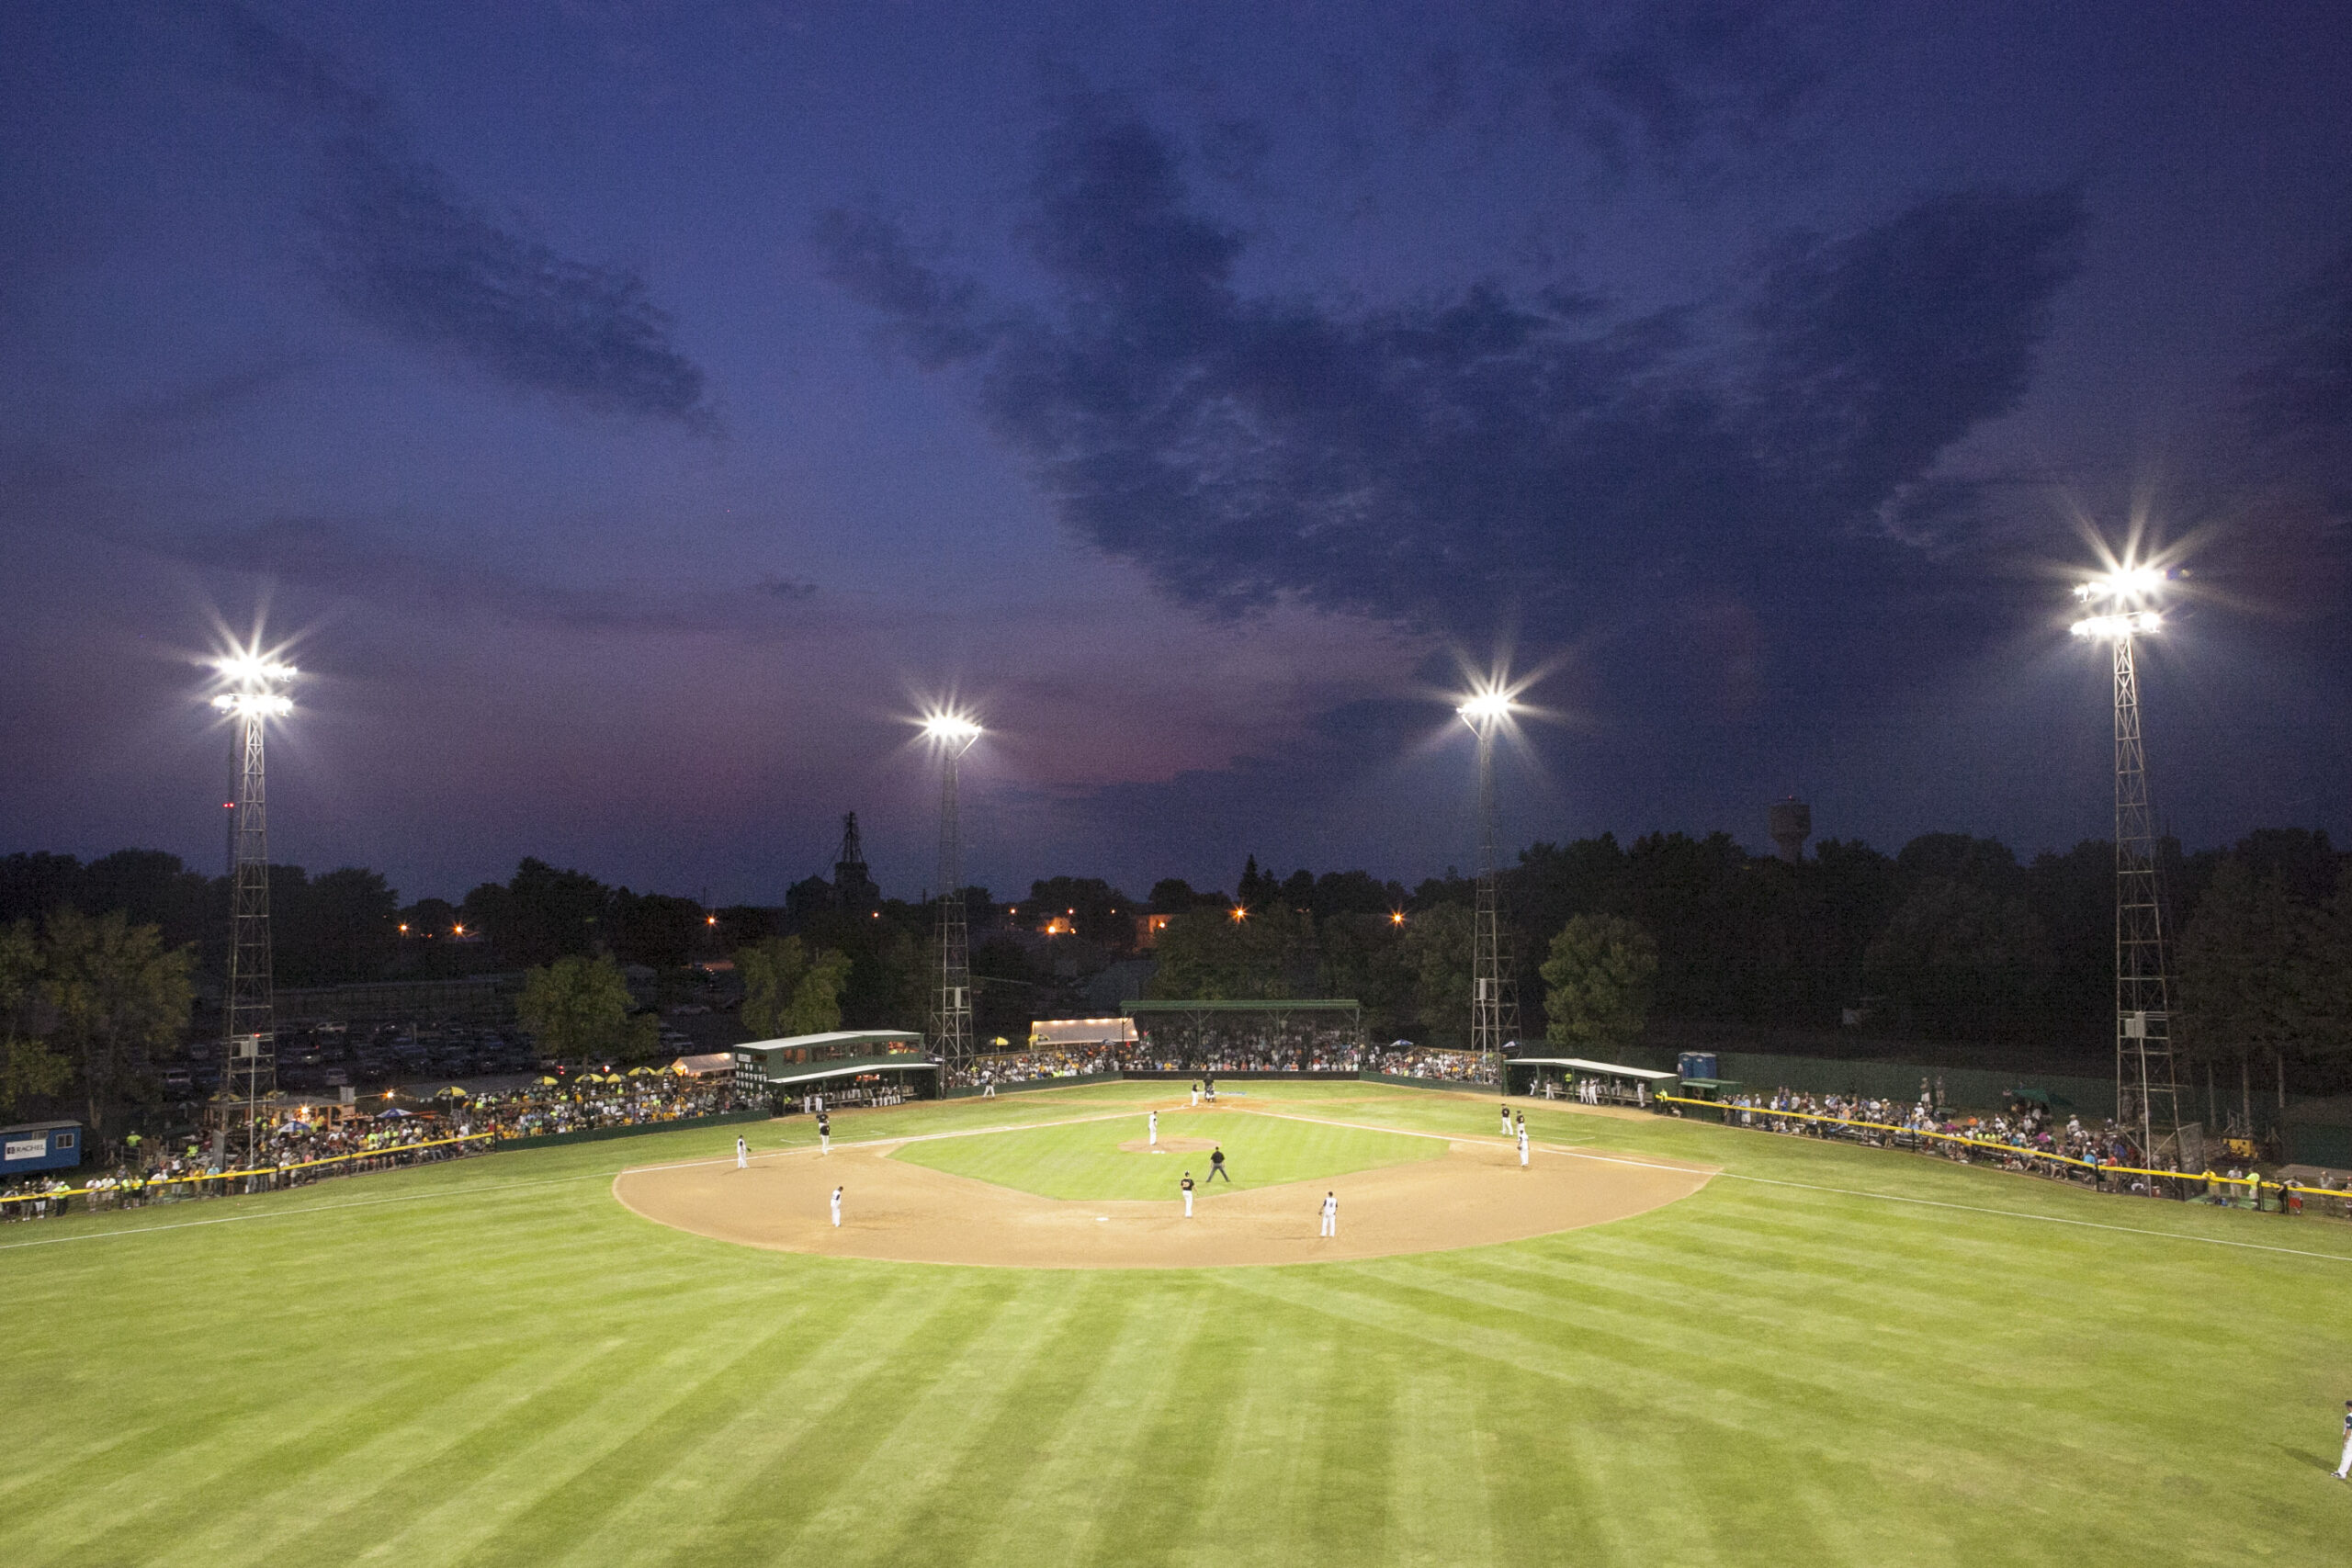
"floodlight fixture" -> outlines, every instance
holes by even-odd
[[[2070,629],[2076,637],[2114,639],[2154,633],[2162,628],[2162,615],[2154,610],[2139,610],[2091,616],[2074,623]]]
[[[290,699],[282,694],[250,692],[215,695],[211,704],[217,710],[241,717],[281,716],[290,713],[292,705]]]
[[[1507,723],[1519,707],[1510,689],[1489,684],[1475,690],[1456,708],[1457,714],[1473,731],[1483,736],[1500,725]]]
[[[935,944],[936,979],[932,1043],[951,1073],[969,1072],[974,1039],[973,987],[969,965],[967,916],[962,870],[958,801],[960,761],[985,731],[969,714],[946,705],[930,709],[920,721],[923,737],[937,750],[941,765],[941,835]]]
[[[981,726],[966,715],[950,710],[941,710],[925,716],[921,725],[926,739],[957,755],[969,749],[984,732]]]
[[[300,673],[294,666],[250,654],[239,655],[213,660],[213,666],[223,677],[241,684],[253,685],[290,680]]]
[[[2148,780],[2136,663],[2136,640],[2163,629],[2159,601],[2172,577],[2168,570],[2135,558],[2135,550],[2073,590],[2086,613],[2069,627],[2075,639],[2107,644],[2112,663],[2115,852],[2115,1032],[2118,1120],[2135,1135],[2142,1164],[2155,1164],[2167,1143],[2172,1161],[2192,1157],[2177,1142],[2179,1094],[2171,1039],[2169,993],[2157,830]]]

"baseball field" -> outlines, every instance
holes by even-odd
[[[2118,1198],[1898,1154],[1563,1106],[1527,1106],[1536,1150],[1526,1172],[1498,1138],[1491,1098],[1371,1085],[1252,1085],[1199,1121],[1164,1086],[1125,1083],[840,1115],[823,1156],[807,1118],[752,1126],[752,1168],[735,1170],[733,1126],[514,1153],[259,1197],[0,1227],[0,1563],[32,1564],[1064,1563],[2108,1564],[2352,1562],[2352,1488],[2331,1478],[2352,1370],[2352,1226]],[[1219,1145],[1232,1167],[1182,1232],[1172,1182]],[[890,1236],[920,1228],[961,1238],[963,1261],[899,1261]],[[1312,1201],[1338,1193],[1341,1246],[1320,1252]],[[1179,1251],[1198,1233],[1250,1238],[1204,1264]],[[820,1205],[834,1185],[846,1190],[839,1231]],[[1156,1104],[1167,1153],[1142,1141]],[[1019,1235],[1035,1267],[999,1255]]]

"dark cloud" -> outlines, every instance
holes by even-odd
[[[2352,428],[2352,248],[2331,259],[2291,299],[2269,354],[2242,382],[2247,420],[2256,439],[2269,447],[2324,460],[2342,460]]]
[[[377,544],[368,529],[317,517],[289,516],[168,541],[127,537],[123,541],[207,567],[404,607],[405,612],[457,620],[477,619],[594,633],[783,635],[804,629],[807,618],[786,612],[817,594],[815,584],[775,576],[736,591],[669,591],[635,581],[606,587],[571,587]]]
[[[644,278],[632,269],[578,262],[492,220],[413,150],[403,128],[380,102],[350,82],[334,61],[313,52],[242,7],[221,5],[205,12],[234,78],[273,107],[315,160],[318,176],[311,262],[335,299],[356,316],[413,344],[458,358],[513,387],[592,411],[673,420],[700,434],[716,432],[702,370],[674,343],[672,318],[652,303]]]
[[[1851,54],[1856,28],[1839,7],[1800,6],[1773,0],[1629,0],[1564,6],[1546,0],[1507,0],[1496,6],[1437,8],[1429,31],[1396,71],[1403,121],[1423,134],[1464,127],[1498,139],[1532,114],[1619,176],[1644,170],[1686,186],[1717,181],[1744,153],[1781,150],[1833,77],[1828,63]]]
[[[2072,272],[2079,211],[2075,193],[1978,191],[1932,199],[1860,231],[1781,245],[1741,309],[1611,315],[1577,293],[1518,298],[1492,285],[1416,308],[1348,313],[1309,299],[1245,297],[1233,281],[1241,236],[1193,210],[1170,145],[1146,125],[1097,100],[1077,106],[1042,139],[1029,243],[1054,295],[1051,309],[981,328],[976,291],[937,277],[875,217],[829,220],[826,233],[857,236],[835,277],[912,342],[956,346],[923,362],[973,361],[984,406],[1078,534],[1146,569],[1168,593],[1218,613],[1289,598],[1484,641],[1508,604],[1537,639],[1574,635],[1636,592],[1817,592],[1821,571],[1899,570],[1907,549],[1887,525],[1954,441],[2014,407],[2026,389],[2052,296]],[[1905,513],[1913,545],[1951,509]]]

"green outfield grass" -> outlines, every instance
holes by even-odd
[[[609,1197],[619,1167],[730,1153],[735,1127],[512,1154],[259,1198],[0,1228],[0,1564],[1173,1564],[1556,1563],[1638,1565],[2341,1564],[2352,1559],[2352,1489],[2328,1477],[2352,1372],[2352,1226],[2117,1199],[1918,1158],[1702,1126],[1530,1108],[1538,1138],[1721,1164],[1726,1172],[1695,1198],[1617,1224],[1509,1246],[1360,1263],[1189,1272],[1033,1272],[840,1261],[734,1247],[640,1221]],[[1141,1102],[1153,1086],[1106,1086],[835,1118],[838,1139],[1047,1122]],[[1375,1127],[1485,1134],[1492,1101],[1399,1088],[1297,1086],[1252,1097]],[[809,1136],[804,1121],[752,1128],[757,1147]]]
[[[1127,1152],[1118,1145],[1148,1136],[1145,1118],[1140,1114],[1106,1121],[1088,1120],[982,1137],[954,1138],[908,1145],[896,1157],[927,1167],[1063,1200],[1170,1200],[1186,1170],[1203,1184],[1211,1175],[1208,1151]],[[1238,1111],[1188,1111],[1161,1116],[1161,1137],[1210,1141],[1224,1148],[1228,1177],[1202,1194],[1333,1177],[1383,1166],[1442,1156],[1446,1145],[1425,1137],[1288,1120]]]

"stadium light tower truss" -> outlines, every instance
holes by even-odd
[[[293,666],[242,652],[216,661],[215,668],[230,689],[212,697],[212,706],[231,720],[234,784],[229,856],[232,892],[232,926],[223,993],[223,1132],[242,1122],[244,1156],[249,1166],[259,1155],[261,1111],[275,1092],[274,1013],[265,743],[268,721],[291,713],[291,700],[276,688],[298,676]]]
[[[1471,999],[1472,1049],[1500,1090],[1508,1077],[1500,1064],[1504,1047],[1515,1039],[1520,1024],[1514,959],[1505,932],[1499,897],[1499,833],[1493,758],[1498,739],[1511,727],[1518,706],[1511,688],[1498,680],[1477,685],[1455,709],[1476,739],[1479,842],[1474,914],[1474,959]]]
[[[922,726],[926,739],[939,750],[942,763],[942,801],[939,896],[935,931],[938,969],[932,1023],[935,1045],[950,1072],[967,1070],[974,1045],[972,992],[968,953],[967,915],[962,892],[958,798],[960,760],[984,733],[980,726],[964,714],[943,710],[927,716]]]
[[[2136,1130],[2143,1156],[2154,1160],[2167,1139],[2175,1142],[2174,1156],[2181,1158],[2176,1064],[2169,1036],[2168,983],[2156,833],[2147,774],[2136,671],[2136,639],[2160,631],[2164,621],[2154,604],[2168,578],[2161,569],[2125,565],[2076,587],[2075,596],[2090,612],[2070,627],[2078,639],[2108,642],[2112,653],[2116,897],[2115,942],[2116,1062],[2119,1122]]]

